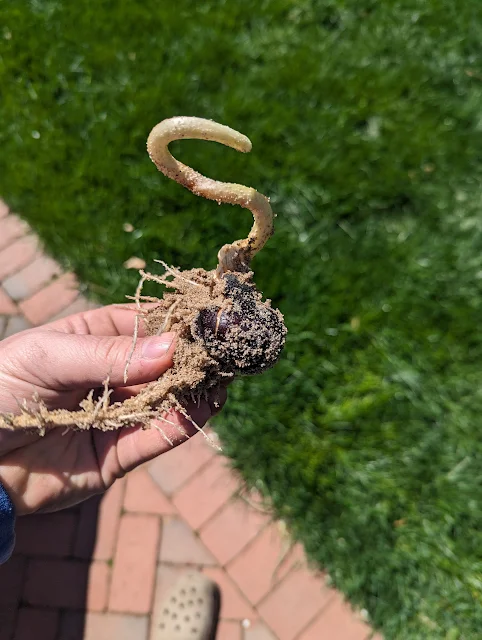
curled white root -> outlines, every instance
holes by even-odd
[[[263,247],[273,233],[273,213],[268,199],[254,189],[242,185],[217,181],[206,177],[175,159],[168,149],[169,142],[180,139],[200,139],[218,142],[245,153],[250,151],[252,147],[250,140],[245,136],[228,127],[206,119],[194,117],[175,117],[163,121],[153,128],[148,138],[147,147],[150,158],[161,172],[197,195],[222,203],[238,205],[251,211],[254,218],[254,224],[247,238],[223,246],[218,254],[219,265],[217,271],[218,277],[227,271],[247,271],[252,259]]]

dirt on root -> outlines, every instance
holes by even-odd
[[[166,272],[160,276],[141,271],[141,279],[134,298],[137,306],[136,322],[131,353],[126,364],[126,382],[130,359],[136,343],[139,325],[143,322],[146,335],[157,335],[170,330],[178,335],[172,367],[157,380],[146,385],[139,394],[123,401],[111,403],[110,398],[112,392],[106,380],[104,391],[99,398],[94,398],[95,390],[91,391],[76,411],[58,410],[48,410],[39,398],[33,398],[33,402],[23,401],[20,414],[0,415],[0,428],[37,430],[41,434],[55,427],[77,430],[99,429],[112,430],[125,426],[140,425],[148,427],[153,419],[165,420],[165,414],[175,409],[192,422],[184,407],[191,401],[198,403],[207,397],[210,391],[233,378],[235,374],[231,365],[226,367],[222,344],[213,358],[212,348],[208,354],[204,340],[195,334],[200,312],[206,309],[241,312],[242,305],[226,296],[226,280],[217,276],[215,271],[206,271],[200,268],[182,271],[163,264]],[[156,282],[167,289],[161,299],[142,295],[143,284],[148,281]],[[256,298],[260,301],[262,296],[256,291],[250,273],[235,274],[237,282],[255,292]],[[283,348],[285,331],[278,329],[277,341]],[[281,313],[270,308],[270,302],[260,304],[279,316],[283,328]],[[250,354],[240,352],[241,364]],[[156,302],[155,306],[143,307],[144,302]],[[240,330],[234,327],[233,336]]]

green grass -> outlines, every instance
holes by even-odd
[[[209,176],[253,185],[269,196],[278,215],[276,234],[254,264],[258,285],[284,311],[290,331],[284,358],[269,375],[237,382],[219,427],[227,451],[248,483],[268,494],[294,535],[356,605],[365,607],[387,639],[476,639],[482,627],[482,186],[482,3],[478,0],[278,0],[139,2],[134,0],[78,2],[1,0],[0,7],[0,194],[34,226],[55,256],[78,273],[89,292],[106,301],[120,301],[136,286],[137,276],[121,266],[132,254],[181,266],[213,268],[218,247],[249,230],[249,213],[203,201],[159,175],[145,153],[145,140],[153,124],[174,114],[204,116],[229,125],[252,137],[253,151],[248,157],[214,144],[191,142],[173,145],[174,153]],[[132,235],[121,230],[126,221],[136,226]]]

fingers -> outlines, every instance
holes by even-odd
[[[121,429],[116,439],[113,432],[94,432],[95,446],[100,470],[106,486],[110,486],[114,480],[140,465],[168,451],[182,443],[191,437],[204,437],[200,435],[196,435],[212,416],[220,410],[226,401],[227,393],[226,388],[219,388],[212,393],[209,402],[203,401],[198,406],[191,404],[186,407],[186,413],[191,417],[188,418],[175,411],[165,415],[163,420],[153,420],[151,428],[143,430],[139,427]]]
[[[110,305],[100,308],[72,315],[44,326],[47,329],[51,329],[68,333],[98,335],[99,336],[116,336],[120,335],[133,336],[137,308],[135,304],[127,304],[125,305]],[[143,337],[145,333],[142,319],[139,323],[138,332],[139,337]],[[142,304],[143,309],[148,309],[156,306],[155,303]]]
[[[212,415],[208,402],[202,402],[199,407],[188,407],[192,414],[192,422],[178,413],[170,413],[166,415],[164,420],[155,420],[147,431],[137,428],[123,430],[118,439],[117,450],[119,461],[124,471],[129,471],[186,441],[187,439],[196,435],[198,431],[194,423],[201,429]]]
[[[142,464],[166,452],[197,433],[196,427],[187,420],[175,412],[165,415],[165,420],[152,422],[152,426],[146,430],[139,427],[124,428],[116,432],[105,432],[97,431],[93,434],[99,469],[104,483],[107,488],[118,478]],[[208,403],[203,402],[201,412],[197,414],[200,428],[211,415]]]
[[[132,347],[132,338],[125,336],[109,336],[75,335],[54,331],[39,331],[24,335],[22,340],[13,341],[6,346],[2,356],[2,368],[12,377],[46,389],[61,390],[74,390],[98,387],[109,377],[110,385],[116,387],[124,385],[124,372]],[[175,347],[175,334],[168,333],[157,336],[140,338],[132,355],[129,370],[129,384],[136,385],[155,380],[172,365],[172,357]]]
[[[186,412],[190,417],[190,419],[177,412],[168,413],[164,420],[153,421],[153,426],[147,430],[137,429],[130,433],[122,432],[118,442],[118,456],[125,471],[129,471],[138,466],[183,443],[190,437],[204,437],[201,435],[197,436],[198,431],[215,415],[221,410],[227,398],[227,390],[220,387],[213,391],[208,402],[204,401],[200,402],[199,406],[192,404],[186,405]]]
[[[38,433],[24,430],[10,431],[6,430],[4,431],[0,431],[0,458],[4,455],[38,440],[39,436]]]

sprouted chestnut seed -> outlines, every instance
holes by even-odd
[[[232,302],[232,307],[228,309],[214,307],[206,308],[200,311],[193,326],[193,336],[202,340],[208,353],[223,364],[227,369],[231,368],[234,374],[250,375],[260,373],[274,365],[278,359],[284,344],[285,330],[283,322],[278,313],[257,298],[254,285],[242,284],[234,274],[230,273],[223,276],[226,281],[225,297]]]
[[[186,431],[167,416],[177,410],[209,439],[202,429],[192,421],[186,410],[187,402],[198,402],[216,394],[216,389],[236,376],[261,373],[276,364],[284,346],[286,331],[282,314],[267,301],[256,288],[250,266],[253,258],[262,248],[273,232],[273,215],[268,199],[253,189],[240,185],[219,182],[206,177],[175,159],[168,150],[168,144],[174,140],[191,138],[215,141],[243,152],[251,151],[251,143],[248,138],[230,128],[212,121],[193,117],[176,117],[164,121],[155,126],[148,137],[147,148],[150,157],[160,171],[198,195],[223,203],[236,204],[253,212],[254,223],[248,237],[223,246],[218,253],[218,267],[212,271],[196,268],[184,271],[171,267],[160,261],[166,271],[161,276],[141,270],[141,278],[134,296],[127,296],[135,301],[135,323],[132,348],[125,367],[125,379],[127,383],[129,363],[135,348],[140,322],[144,323],[146,335],[157,335],[170,330],[178,335],[172,368],[155,381],[148,384],[135,396],[120,402],[111,402],[107,374],[104,391],[98,400],[93,389],[76,411],[58,410],[50,411],[39,398],[21,401],[21,414],[0,414],[0,429],[36,429],[41,434],[55,427],[79,430],[94,428],[108,430],[134,425],[157,428],[169,443],[173,443],[158,422],[169,424],[186,437]],[[142,291],[146,281],[152,281],[166,288],[162,297],[143,296]],[[156,303],[145,307],[144,302]]]

